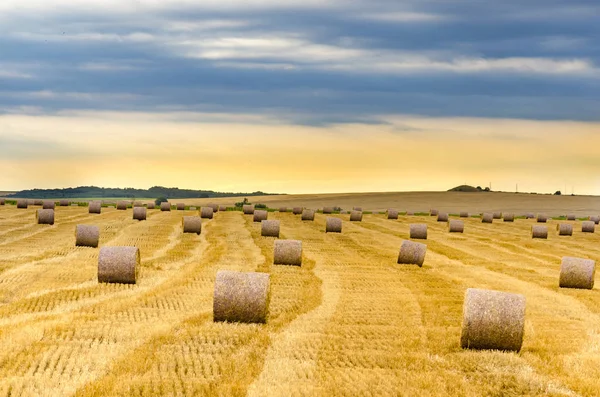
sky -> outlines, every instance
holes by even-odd
[[[155,185],[221,191],[306,193],[445,190],[460,184],[492,186],[492,190],[600,194],[600,23],[600,3],[596,0],[361,0],[347,1],[287,0],[1,0],[0,13],[0,190],[89,186],[148,188]]]

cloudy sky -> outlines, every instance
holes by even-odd
[[[263,191],[297,193],[369,191],[444,190],[459,184],[492,185],[492,189],[549,192],[567,189],[567,193],[600,194],[600,3],[596,0],[353,0],[53,0],[1,0],[0,5],[0,172],[0,190],[91,185],[145,188],[158,185],[226,191]]]

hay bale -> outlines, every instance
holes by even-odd
[[[139,207],[143,207],[143,203],[139,201],[134,201],[133,206],[133,208]]]
[[[492,213],[483,213],[482,218],[482,223],[493,223],[493,220],[494,218]]]
[[[302,260],[302,241],[296,240],[276,240],[274,243],[274,264],[288,265],[301,266]]]
[[[463,212],[460,212],[459,216],[462,218],[467,218],[469,217],[469,213],[467,212],[461,211]]]
[[[442,212],[438,212],[437,219],[438,222],[448,222],[448,213]]]
[[[522,346],[524,333],[526,300],[524,295],[484,289],[468,288],[465,295],[463,310],[463,317],[461,337],[461,348],[466,349],[492,349],[519,352]]]
[[[582,224],[582,232],[587,233],[594,233],[595,231],[595,223],[592,221],[583,221]]]
[[[94,225],[76,225],[75,232],[75,245],[77,246],[98,247],[99,241],[99,227]]]
[[[195,211],[197,208],[195,206],[191,206],[187,208],[191,211]]]
[[[262,220],[261,223],[261,236],[270,237],[275,237],[279,238],[280,230],[280,221],[278,220]],[[256,212],[255,215],[256,217]]]
[[[98,267],[98,282],[112,283],[135,284],[137,280],[137,275],[140,262],[140,255],[138,247],[126,246],[115,246],[113,247],[102,247],[99,252]]]
[[[362,221],[362,215],[363,217],[362,211],[359,211],[353,210],[350,215],[350,221],[355,221],[359,222]]]
[[[303,210],[303,208],[301,207],[293,207],[292,211],[294,215],[298,215],[302,214]]]
[[[133,210],[133,219],[139,221],[146,220],[147,213],[147,209],[144,207],[134,207]]]
[[[526,219],[531,219],[535,218],[535,215],[532,213],[526,213],[525,216]]]
[[[387,219],[398,219],[399,215],[399,211],[395,209],[393,209],[389,208],[391,209],[387,209]]]
[[[128,206],[128,202],[126,201],[119,201],[117,204],[117,210],[126,210]]]
[[[325,214],[332,214],[334,211],[333,207],[324,207],[322,211],[324,215]]]
[[[427,225],[425,224],[410,224],[410,231],[409,235],[411,239],[427,239]]]
[[[430,209],[430,216],[438,216],[439,212],[437,209]]]
[[[342,219],[334,217],[327,217],[326,220],[326,233],[341,233],[342,231]]]
[[[185,203],[177,203],[176,206],[176,210],[181,211],[185,210]]]
[[[540,223],[546,223],[548,219],[548,216],[544,214],[538,214],[537,217],[537,222]]]
[[[17,200],[17,208],[21,209],[25,209],[28,208],[28,201],[25,199],[21,199]]]
[[[0,198],[0,205],[5,205],[5,199],[4,198]]]
[[[202,221],[200,216],[183,216],[182,221],[183,233],[192,233],[201,234],[201,229]]]
[[[268,313],[270,297],[270,277],[268,273],[250,272],[242,272],[222,270],[217,272],[214,289],[213,304],[213,321],[218,322],[266,323],[268,318]]]
[[[79,204],[77,203],[71,203],[70,205],[73,207],[79,206]]]
[[[504,213],[503,216],[503,221],[506,222],[514,222],[515,217],[514,213]]]
[[[43,206],[43,200],[39,199],[34,199],[33,201],[33,205],[36,206]]]
[[[88,212],[91,214],[100,214],[101,212],[101,202],[99,201],[92,201],[91,203],[90,201],[88,208]]]
[[[65,199],[61,200],[59,200],[59,206],[68,206],[70,205],[70,201]]]
[[[201,209],[200,214],[201,218],[209,219],[213,219],[214,214],[214,210],[213,207],[201,207]]]
[[[363,211],[362,207],[353,207],[353,211],[358,211],[362,212]]]
[[[547,238],[548,234],[548,230],[547,226],[539,225],[532,225],[532,238],[548,239]]]
[[[247,215],[253,215],[255,210],[253,205],[243,205],[243,213]]]
[[[503,216],[502,212],[493,212],[493,219],[502,219],[502,214]]]
[[[559,223],[561,224],[557,224],[557,229],[559,237],[560,236],[572,236],[573,230],[573,228],[571,224],[567,223]]]
[[[425,257],[427,246],[421,243],[404,240],[401,245],[397,262],[399,264],[415,264],[422,268]]]
[[[219,211],[227,211],[227,206],[225,205],[219,205]]]
[[[464,222],[460,220],[450,220],[448,223],[448,229],[450,233],[463,233],[464,231]]]
[[[205,206],[212,208],[213,209],[213,213],[215,213],[219,211],[219,205],[215,203],[209,203]]]
[[[597,216],[591,216],[590,215],[589,220],[594,222],[595,224],[599,224],[600,222],[600,215],[595,215]]]
[[[576,219],[576,215],[572,214],[567,214],[566,216],[566,220],[573,221],[577,220]]]
[[[40,209],[36,211],[36,220],[37,224],[44,224],[53,225],[54,223],[54,209]]]
[[[301,220],[306,221],[314,221],[314,219],[315,211],[310,209],[305,209],[302,211]]]
[[[146,207],[148,209],[155,209],[155,203],[153,202],[151,202],[147,204]]]
[[[262,222],[263,220],[267,220],[268,216],[268,212],[265,210],[255,210],[253,216],[253,222]]]
[[[406,211],[406,215],[409,216],[414,216],[414,211]]]
[[[44,200],[42,204],[42,208],[45,209],[55,209],[55,202],[51,200]]]
[[[281,212],[287,212],[287,207],[279,207],[278,211]]]
[[[593,289],[594,284],[595,266],[595,260],[572,257],[563,257],[562,260],[559,282],[559,288]]]
[[[161,202],[160,206],[160,210],[163,211],[171,211],[171,206],[169,202]]]

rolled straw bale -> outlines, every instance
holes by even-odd
[[[65,199],[61,200],[59,200],[59,206],[68,206],[70,205],[70,201]]]
[[[280,230],[280,221],[278,220],[262,220],[261,223],[261,236],[270,237],[275,237],[279,238]]]
[[[201,229],[202,221],[200,216],[184,216],[182,219],[183,233],[192,233],[201,234]]]
[[[177,203],[176,206],[176,210],[182,211],[185,210],[185,203]]]
[[[548,219],[548,216],[544,214],[538,214],[537,217],[537,222],[540,223],[546,223]]]
[[[219,211],[227,211],[227,206],[225,205],[219,205]]]
[[[350,215],[350,221],[355,221],[359,222],[362,221],[362,217],[363,217],[362,211],[359,211],[353,210]]]
[[[448,222],[448,213],[442,212],[438,212],[437,219],[438,222]]]
[[[388,209],[387,212],[387,219],[398,219],[399,213],[399,211],[395,209]]]
[[[397,262],[399,264],[415,264],[422,268],[426,252],[427,246],[421,243],[405,240],[404,239],[401,246]]]
[[[568,220],[572,221],[576,220],[576,215],[572,214],[567,214],[566,216],[566,220]]]
[[[200,212],[201,218],[209,219],[213,219],[214,213],[214,209],[211,207],[201,207],[201,211]]]
[[[464,231],[464,222],[460,220],[453,220],[455,219],[448,221],[448,226],[449,232],[454,233],[463,233]]]
[[[281,212],[287,212],[287,207],[279,207],[278,211]]]
[[[40,209],[36,211],[36,220],[38,224],[46,224],[53,225],[54,223],[54,209]]]
[[[219,211],[219,205],[215,203],[209,203],[205,206],[212,208],[213,209],[213,213],[215,213]]]
[[[155,203],[153,202],[151,202],[147,204],[146,207],[148,209],[155,209]]]
[[[502,219],[502,212],[493,212],[493,219]]]
[[[125,201],[119,201],[117,204],[117,210],[126,210],[128,206],[128,203]]]
[[[436,209],[430,209],[430,216],[437,216],[439,213],[440,212]]]
[[[409,235],[411,239],[427,239],[427,225],[425,224],[410,224],[410,231]]]
[[[99,201],[93,201],[89,203],[88,210],[89,213],[100,214],[101,212],[101,202]]]
[[[301,207],[293,207],[293,210],[292,211],[294,215],[298,215],[302,214],[303,210],[303,208]]]
[[[362,212],[363,211],[362,207],[353,207],[353,211],[358,211]]]
[[[160,206],[160,210],[163,211],[171,211],[171,204],[168,202],[161,202]]]
[[[526,213],[525,216],[526,219],[531,219],[535,218],[535,215],[532,213]]]
[[[589,220],[594,222],[595,224],[599,224],[600,222],[600,215],[594,215],[596,216],[591,216],[590,215]]]
[[[504,213],[503,216],[503,221],[506,222],[514,222],[515,217],[514,213]]]
[[[342,231],[342,221],[340,218],[332,217],[327,217],[326,220],[326,233],[332,233],[330,232],[337,233],[341,233]]]
[[[334,212],[333,207],[323,207],[323,214],[332,214]]]
[[[595,223],[592,221],[583,221],[582,224],[582,232],[587,233],[594,233],[595,231]]]
[[[77,246],[98,247],[99,241],[99,227],[94,225],[76,225],[75,232],[75,245]]]
[[[493,223],[493,214],[491,213],[483,213],[482,218],[482,223]]]
[[[114,283],[135,284],[137,280],[137,275],[139,267],[140,257],[139,248],[130,246],[113,246],[111,247],[102,247],[99,252],[98,267],[98,282]]]
[[[573,230],[573,228],[571,224],[567,223],[559,223],[561,224],[557,224],[557,229],[559,237],[560,236],[572,236]]]
[[[0,198],[0,205],[5,205],[5,199],[4,198]]]
[[[559,287],[566,288],[593,289],[594,284],[595,266],[595,260],[572,257],[563,257],[562,260],[559,282]]]
[[[311,209],[304,209],[301,216],[301,220],[305,221],[313,221],[314,219],[315,211]]]
[[[532,225],[532,238],[548,239],[547,238],[548,234],[548,230],[547,226],[539,225]]]
[[[55,209],[55,202],[51,200],[44,200],[42,205],[43,209]]]
[[[406,214],[408,216],[412,216],[414,215],[414,211],[407,211]]]
[[[191,211],[195,211],[197,208],[194,206],[190,206],[189,209]]]
[[[260,222],[264,220],[267,220],[268,216],[268,212],[265,210],[255,210],[253,216],[253,222]]]
[[[242,272],[222,270],[217,272],[215,281],[213,301],[213,321],[218,322],[266,323],[268,318],[270,295],[270,275],[266,273],[252,272]]]
[[[78,206],[80,205],[77,203],[73,203],[69,204],[73,207]]]
[[[43,200],[39,199],[34,199],[33,201],[33,205],[36,206],[43,206]]]
[[[17,208],[21,209],[25,209],[28,208],[28,201],[25,199],[21,199],[17,200]]]
[[[143,207],[143,203],[139,201],[135,201],[133,204],[134,209],[136,207]]]
[[[469,213],[464,211],[460,212],[459,216],[462,218],[467,218],[469,217]]]
[[[463,317],[461,337],[461,348],[466,349],[492,349],[519,352],[522,346],[524,333],[526,300],[524,295],[484,289],[468,288],[465,295],[463,310]]]
[[[254,213],[255,210],[253,205],[243,205],[243,213],[247,215],[255,214]]]
[[[144,207],[134,207],[133,210],[133,219],[139,221],[146,220],[147,214],[147,209]]]
[[[301,266],[302,260],[302,241],[296,240],[276,240],[274,243],[274,264],[289,265]]]

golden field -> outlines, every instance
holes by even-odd
[[[516,219],[514,223],[482,224],[480,218],[465,218],[465,234],[448,234],[446,225],[429,216],[402,216],[392,221],[380,214],[364,215],[362,222],[348,222],[348,215],[332,215],[344,219],[342,234],[325,234],[325,214],[316,214],[314,222],[303,221],[291,213],[270,212],[269,219],[281,219],[281,238],[303,240],[303,267],[273,265],[273,238],[260,237],[260,225],[238,211],[221,212],[203,223],[201,235],[182,233],[181,217],[198,212],[148,210],[147,221],[132,221],[132,210],[102,209],[102,214],[89,214],[86,207],[57,207],[54,226],[35,224],[35,206],[24,209],[0,205],[0,396],[148,396],[152,395],[347,396],[522,396],[600,396],[600,294],[597,290],[558,289],[558,277],[562,256],[600,258],[600,235],[581,232],[581,221],[570,221],[574,226],[573,237],[558,236],[555,229],[559,221],[550,219],[548,240],[531,240],[530,229],[536,220]],[[248,197],[252,202],[277,207],[338,205],[347,210],[356,205],[375,212],[389,207],[422,212],[434,208],[447,212],[470,211],[544,212],[551,216],[572,213],[582,216],[600,214],[600,201],[597,197],[529,195],[502,193],[370,193],[360,194]],[[524,343],[521,352],[473,351],[459,348],[464,291],[471,287],[522,293],[527,301]],[[271,276],[270,318],[266,325],[212,322],[212,297],[216,272],[221,269],[268,272]],[[97,283],[98,249],[74,246],[74,229],[76,224],[95,224],[101,228],[100,246],[132,245],[141,249],[140,281],[135,285]],[[409,223],[427,223],[429,229],[424,267],[396,264],[399,247],[408,236]],[[232,205],[241,198],[172,200],[194,205],[212,202]]]

